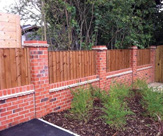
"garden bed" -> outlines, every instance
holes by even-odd
[[[149,116],[145,116],[142,114],[146,112],[145,111],[140,103],[141,99],[141,96],[134,89],[134,95],[133,96],[126,99],[127,104],[130,109],[134,114],[130,115],[127,115],[126,119],[127,123],[122,130],[119,130],[113,129],[107,125],[101,117],[103,113],[101,110],[102,106],[101,102],[97,100],[93,102],[93,107],[94,108],[89,111],[89,115],[90,115],[88,120],[82,120],[82,121],[70,118],[65,115],[67,115],[71,114],[69,110],[58,113],[53,113],[46,115],[43,119],[49,122],[69,130],[82,136],[155,136],[158,134],[159,130],[159,123],[155,121],[151,118]]]

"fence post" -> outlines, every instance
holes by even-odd
[[[132,82],[134,82],[137,78],[137,46],[133,46],[132,48],[131,46],[131,60],[132,74]]]
[[[99,88],[104,89],[105,89],[106,81],[106,56],[107,48],[104,44],[104,46],[95,46],[91,49],[98,51],[96,53],[96,72],[99,77],[100,81],[99,79]]]
[[[150,62],[152,66],[151,77],[151,82],[154,82],[155,80],[155,65],[156,61],[155,63],[156,57],[156,46],[150,46]]]
[[[45,115],[49,112],[49,85],[48,68],[48,46],[47,42],[43,41],[25,41],[24,44],[24,46],[29,48],[30,60],[31,78],[31,82],[34,86],[35,92],[35,113],[37,118],[41,117]]]

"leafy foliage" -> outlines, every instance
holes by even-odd
[[[156,117],[159,116],[162,120],[163,118],[163,94],[159,92],[155,91],[155,92],[151,89],[149,89],[145,91],[143,96],[143,100],[142,102],[143,106],[147,111],[148,114],[155,119],[159,119]]]
[[[147,111],[147,115],[149,115],[155,119],[157,119],[158,115],[162,120],[163,118],[163,92],[162,94],[158,88],[152,89],[154,88],[149,88],[148,85],[145,80],[141,80],[139,79],[134,83],[140,90],[140,92],[142,96],[142,101],[141,103],[143,106]]]
[[[123,128],[126,123],[126,116],[132,114],[133,114],[127,106],[126,101],[125,103],[125,98],[129,96],[129,88],[124,85],[118,84],[114,85],[116,86],[112,86],[109,92],[109,97],[108,101],[104,102],[103,104],[104,108],[102,108],[104,115],[102,116],[105,120],[106,123],[110,125],[109,126],[118,130],[123,129]]]
[[[91,93],[92,92],[88,89],[78,88],[80,89],[74,90],[71,91],[73,96],[73,100],[71,104],[71,108],[70,113],[72,114],[72,118],[78,119],[79,120],[83,120],[87,121],[87,120],[89,116],[89,110],[93,108],[93,101]]]
[[[161,33],[160,28],[162,29],[162,19],[161,13],[158,12],[156,6],[155,1],[151,0],[100,0],[41,0],[20,0],[20,2],[12,6],[9,11],[11,12],[18,13],[22,16],[22,19],[26,20],[31,18],[32,20],[41,24],[42,32],[41,34],[47,39],[49,44],[53,46],[55,50],[72,50],[91,49],[94,44],[106,45],[110,48],[126,48],[131,45],[135,45],[141,48],[148,47],[151,42],[155,43],[155,39],[159,40],[160,34]],[[36,10],[39,14],[32,13],[31,8]],[[154,30],[157,30],[157,33],[154,33]]]

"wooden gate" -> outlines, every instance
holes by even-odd
[[[160,82],[163,83],[163,45],[161,46],[157,46],[156,53],[156,63],[155,76],[155,80],[156,82]]]

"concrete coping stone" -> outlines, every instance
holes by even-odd
[[[132,73],[132,70],[124,72],[123,72],[116,74],[110,75],[106,77],[107,79],[119,76]]]
[[[151,66],[147,66],[149,67],[145,67],[137,69],[137,71],[139,71],[149,69],[153,67]]]
[[[31,94],[35,92],[34,90],[28,90],[30,91],[26,91],[12,94],[6,95],[0,97],[0,100],[4,100],[16,97],[27,95]]]
[[[60,87],[51,89],[49,91],[50,93],[55,92],[62,90],[63,90],[75,87],[87,84],[92,83],[100,80],[99,79],[99,78],[95,79],[89,80],[86,81],[73,84]]]

